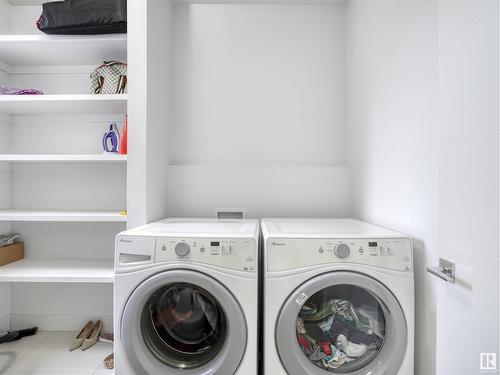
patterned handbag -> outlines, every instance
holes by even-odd
[[[98,94],[122,94],[127,93],[127,64],[117,61],[105,61],[104,63],[93,71],[90,76],[91,80],[91,93]]]

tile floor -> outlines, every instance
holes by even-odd
[[[106,369],[102,364],[102,360],[113,351],[112,344],[98,343],[86,351],[76,350],[72,352],[68,352],[68,346],[72,339],[78,332],[58,332],[42,331],[33,336],[24,338],[20,341],[9,343],[0,344],[0,374],[7,375],[113,375],[114,371]]]

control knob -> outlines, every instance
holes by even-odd
[[[343,243],[339,243],[335,248],[334,251],[337,257],[342,259],[347,258],[350,254],[350,250],[349,246]]]
[[[182,257],[187,256],[190,252],[190,245],[184,242],[180,242],[176,244],[175,249],[175,254],[176,252],[177,256]]]

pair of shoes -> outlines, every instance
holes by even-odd
[[[113,369],[114,367],[114,353],[111,354],[103,360],[103,362],[104,366],[108,369]]]
[[[13,341],[16,340],[19,335],[19,332],[17,331],[0,331],[0,344]]]
[[[102,325],[100,319],[95,322],[91,321],[87,322],[83,328],[73,341],[71,345],[69,350],[72,351],[80,347],[84,350],[88,349],[95,344],[98,340],[101,331]]]
[[[0,344],[6,342],[18,341],[19,340],[24,337],[35,335],[38,330],[38,327],[34,327],[28,329],[9,331],[0,331]]]
[[[114,336],[113,333],[102,333],[99,337],[99,342],[108,343],[113,344],[114,340]]]

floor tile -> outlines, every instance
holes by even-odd
[[[104,368],[101,361],[113,351],[112,345],[98,342],[97,344],[85,351],[77,350],[70,352],[68,348],[72,338],[76,336],[78,332],[39,332],[36,336],[24,338],[17,342],[0,345],[0,374],[5,375],[66,375],[70,373],[73,375],[114,374],[110,371],[104,372]]]

